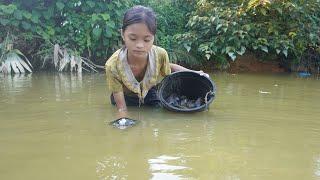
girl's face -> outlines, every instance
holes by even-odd
[[[145,23],[136,23],[128,26],[127,27],[121,34],[125,44],[128,50],[128,55],[132,57],[139,58],[146,58],[153,44],[154,40],[154,36],[149,30]]]

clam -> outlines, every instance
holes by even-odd
[[[121,129],[125,129],[129,127],[133,126],[139,121],[128,118],[120,118],[118,119],[111,122],[110,121],[110,125],[111,125],[117,128]]]
[[[195,100],[193,99],[189,99],[185,96],[184,95],[180,96],[175,93],[172,94],[166,99],[167,103],[175,107],[182,109],[190,109],[194,108],[199,107],[201,106],[203,102],[202,102],[200,97]]]

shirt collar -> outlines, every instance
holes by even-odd
[[[154,48],[151,48],[151,49],[148,54],[148,62],[146,71],[144,77],[142,81],[138,82],[134,76],[130,67],[128,63],[127,55],[128,55],[128,48],[124,48],[120,50],[119,55],[119,64],[118,62],[119,67],[117,68],[121,69],[120,74],[122,76],[121,78],[126,87],[133,92],[138,94],[139,98],[143,99],[147,94],[148,90],[153,86],[154,86],[156,82],[151,80],[155,75],[157,67],[156,58],[157,58],[156,53]]]

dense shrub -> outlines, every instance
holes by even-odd
[[[301,0],[279,0],[275,1],[263,0],[235,1],[199,0],[196,9],[192,14],[187,25],[189,31],[176,36],[188,49],[195,49],[204,57],[209,60],[219,61],[222,65],[227,63],[227,59],[235,60],[238,55],[243,55],[247,50],[264,56],[266,60],[268,56],[276,55],[280,58],[289,58],[295,62],[299,61],[308,48],[312,47],[319,50],[319,29],[320,13],[318,10],[320,7],[320,2],[316,0],[311,0],[307,1]]]
[[[46,53],[53,53],[50,51],[45,51],[57,43],[64,47],[71,49],[83,56],[93,59],[104,59],[113,51],[121,45],[119,29],[122,21],[123,12],[131,6],[134,1],[114,1],[100,0],[96,1],[84,0],[45,0],[47,1],[35,0],[24,1],[18,0],[4,1],[0,4],[0,33],[0,39],[3,39],[7,31],[21,38],[29,37],[28,42],[25,46],[36,41],[38,45],[37,49]]]
[[[139,2],[143,5],[151,7],[155,12],[157,16],[157,24],[158,26],[156,38],[156,44],[166,49],[169,53],[171,61],[189,64],[199,63],[191,54],[187,52],[183,46],[180,46],[179,41],[176,40],[175,37],[176,34],[180,34],[186,32],[185,24],[187,24],[189,17],[194,9],[195,5],[195,1],[191,0],[166,0],[158,1],[142,0]]]
[[[173,61],[183,61],[188,64],[192,63],[202,63],[201,60],[208,60],[216,62],[223,68],[227,67],[229,60],[235,60],[237,56],[250,52],[265,59],[281,59],[287,64],[298,62],[305,62],[309,54],[314,56],[320,53],[319,42],[320,0],[230,0],[226,1],[220,0],[148,0],[135,0],[131,1],[121,0],[114,1],[110,0],[31,0],[27,1],[19,0],[0,0],[0,44],[4,39],[8,32],[16,36],[14,46],[18,46],[31,60],[32,64],[40,64],[45,54],[51,53],[54,44],[70,49],[79,55],[90,59],[102,65],[115,49],[121,47],[120,29],[124,11],[133,5],[140,4],[153,7],[158,17],[158,29],[155,43],[167,49]]]

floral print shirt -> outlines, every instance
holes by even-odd
[[[107,61],[105,65],[107,81],[110,92],[118,92],[123,91],[125,95],[137,95],[142,103],[150,88],[151,88],[157,84],[161,79],[163,77],[170,74],[171,72],[168,55],[165,49],[157,46],[153,46],[148,54],[148,63],[146,71],[143,80],[137,81],[132,72],[127,60],[127,49],[123,48],[116,51]]]

